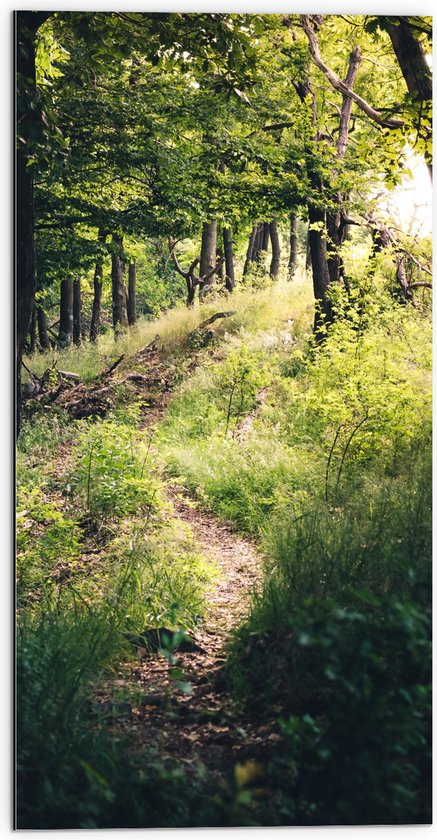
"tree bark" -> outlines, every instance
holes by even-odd
[[[36,306],[34,302],[32,309],[29,331],[29,340],[30,344],[29,345],[30,353],[34,353],[36,349],[36,331],[37,319]]]
[[[225,284],[227,291],[232,292],[234,288],[235,284],[234,264],[231,228],[223,228],[223,240],[225,260]]]
[[[280,253],[281,255],[279,238],[276,221],[272,221],[269,225],[269,232],[271,240],[272,246],[272,258],[270,266],[270,276],[272,279],[276,279],[279,273],[280,263]]]
[[[80,346],[82,335],[82,311],[81,288],[81,282],[79,278],[73,280],[73,342],[76,346]]]
[[[124,281],[125,263],[123,253],[123,237],[114,234],[112,238],[112,244],[113,248],[112,255],[112,272],[111,276],[112,282],[112,304],[113,326],[116,335],[128,327],[127,306],[127,294]]]
[[[314,331],[317,339],[321,340],[324,333],[324,327],[330,325],[333,321],[333,314],[332,305],[329,297],[330,277],[327,256],[326,241],[321,232],[318,228],[314,229],[309,229],[309,244],[313,277],[313,287],[316,306],[314,325]],[[326,223],[324,211],[310,203],[309,208],[309,217],[310,225],[323,223],[324,228]],[[312,175],[312,181],[317,184],[318,176]]]
[[[423,102],[432,102],[432,75],[420,42],[415,37],[413,29],[408,25],[408,21],[400,17],[387,17],[385,27],[388,33],[400,68],[409,92],[413,98],[419,101],[422,110]],[[419,123],[416,127],[419,135],[427,139],[432,138],[430,129],[422,129],[419,115]],[[432,178],[432,156],[430,152],[425,152],[425,159]]]
[[[37,113],[31,109],[36,90],[35,45],[35,35],[39,27],[49,16],[50,12],[39,12],[17,11],[14,18],[16,39],[16,64],[18,89],[17,104],[24,117],[20,121],[20,135],[23,142],[18,142],[16,157],[16,226],[15,230],[16,268],[16,434],[19,434],[21,417],[21,370],[23,353],[30,322],[36,286],[36,271],[34,237],[35,225],[34,202],[34,165],[28,166],[28,158],[32,157],[31,138],[36,127]]]
[[[90,340],[94,343],[97,339],[100,325],[101,307],[103,268],[103,254],[99,254],[96,263],[93,282],[94,292],[93,304],[90,331]],[[98,240],[101,245],[105,244],[107,235],[103,228],[99,228],[98,233]]]
[[[254,243],[252,260],[258,262],[261,256],[261,251],[263,250],[264,228],[264,223],[261,222],[256,225],[256,234]]]
[[[251,232],[249,239],[247,251],[243,271],[243,277],[248,273],[251,263],[253,259],[254,247],[258,231],[258,226],[254,225]]]
[[[217,225],[217,220],[213,220],[210,222],[204,222],[202,228],[202,236],[200,262],[199,270],[200,278],[202,278],[210,273],[214,268],[216,264]]]
[[[131,326],[135,324],[137,320],[136,301],[136,263],[130,261],[128,271],[128,286],[127,309],[128,322]]]
[[[223,261],[217,271],[217,276],[221,282],[222,283],[224,283],[225,277],[225,266],[224,261]],[[217,247],[216,255],[218,260],[222,259],[224,255],[223,250],[222,248]]]
[[[306,256],[305,267],[306,271],[310,271],[312,267],[311,262],[311,250],[310,246],[309,229],[309,225],[308,228],[306,240]]]
[[[58,342],[60,347],[67,347],[71,344],[73,333],[73,280],[69,278],[61,281],[60,298],[60,312],[59,333]]]
[[[47,317],[45,311],[41,305],[37,305],[37,317],[38,327],[39,343],[42,350],[50,349],[51,345],[48,333]]]
[[[269,223],[263,223],[262,232],[262,239],[261,250],[264,251],[268,251],[269,244],[270,238],[270,227]]]
[[[290,213],[290,251],[288,271],[288,279],[291,280],[296,272],[298,255],[298,216],[294,213]]]

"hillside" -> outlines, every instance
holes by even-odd
[[[311,341],[310,307],[302,274],[302,285],[279,282],[261,291],[241,290],[224,303],[220,297],[192,310],[177,308],[155,321],[141,323],[125,339],[101,341],[98,355],[87,346],[62,352],[34,355],[25,362],[36,377],[51,368],[44,391],[27,401],[18,448],[18,579],[19,803],[22,827],[118,827],[206,825],[275,825],[362,822],[426,822],[428,818],[428,683],[430,484],[429,325],[426,313],[384,300],[364,329],[351,317],[338,324],[320,349]],[[70,378],[59,391],[56,369],[78,374],[80,382]],[[201,327],[214,313],[233,312]]]

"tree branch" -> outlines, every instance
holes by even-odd
[[[433,290],[432,289],[433,287],[431,283],[426,282],[422,281],[418,281],[411,284],[409,284],[409,289],[411,290],[422,287],[425,288]]]
[[[175,253],[174,250],[176,242],[169,237],[170,255],[173,261],[177,271],[186,279],[188,279],[190,275],[190,271],[184,271],[181,266]]]
[[[200,278],[200,282],[205,285],[209,279],[219,270],[224,263],[225,261],[225,257],[222,257],[213,269],[207,274]]]
[[[381,113],[355,92],[344,82],[339,77],[331,68],[327,66],[321,57],[317,38],[310,24],[308,15],[300,15],[302,27],[308,39],[310,52],[315,64],[324,74],[332,86],[337,90],[354,101],[367,116],[382,126],[395,129],[404,126],[404,121],[398,118],[388,117],[384,117]]]

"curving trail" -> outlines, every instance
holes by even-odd
[[[119,687],[135,685],[138,692],[138,702],[130,705],[128,714],[113,721],[112,725],[129,737],[133,752],[157,752],[161,759],[176,758],[189,767],[200,762],[222,779],[238,762],[261,761],[280,738],[272,723],[252,722],[235,707],[227,691],[221,670],[224,662],[224,648],[232,628],[241,621],[248,606],[250,594],[259,576],[262,559],[251,541],[235,534],[229,525],[219,521],[210,513],[200,509],[177,487],[169,487],[174,517],[190,526],[205,556],[220,568],[220,576],[210,596],[210,610],[204,625],[195,635],[193,649],[189,651],[174,651],[177,663],[183,674],[182,681],[190,686],[191,693],[186,695],[170,677],[168,663],[161,654],[141,650],[141,662],[133,667],[129,677],[118,681]]]

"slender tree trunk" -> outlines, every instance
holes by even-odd
[[[314,332],[318,341],[322,341],[327,327],[334,321],[333,307],[329,295],[329,290],[331,283],[331,275],[325,238],[327,231],[327,220],[325,211],[318,206],[310,202],[308,206],[309,218],[309,232],[308,236],[313,278],[313,286],[316,305],[314,324]],[[350,116],[352,104],[350,97],[343,96],[343,103],[340,116],[339,133],[337,144],[337,157],[341,158],[344,154],[348,138]],[[316,120],[316,106],[315,97],[310,84],[309,76],[301,83],[295,84],[296,90],[302,102],[306,103],[308,96],[311,105],[313,125]],[[360,52],[358,47],[351,52],[346,81],[352,87],[360,60]],[[319,173],[314,170],[309,173],[312,190],[317,194],[323,195],[323,186]],[[330,223],[339,233],[339,226],[336,219],[331,216]],[[331,270],[334,276],[338,267],[331,261]],[[317,144],[319,138],[316,130],[313,142]],[[318,226],[311,230],[312,225]],[[338,199],[340,204],[341,195]]]
[[[225,260],[225,284],[227,291],[232,292],[234,288],[235,284],[234,264],[231,228],[223,228],[223,240]]]
[[[37,308],[34,302],[32,309],[29,331],[29,345],[30,353],[34,353],[36,349],[36,337],[37,315],[36,310]]]
[[[272,221],[269,226],[269,229],[272,246],[272,258],[270,266],[270,276],[272,279],[276,279],[279,273],[280,263],[280,253],[281,255],[279,238],[276,221]]]
[[[256,224],[252,229],[249,239],[247,251],[243,271],[243,277],[249,272],[250,264],[253,260],[254,247],[258,231],[258,227]]]
[[[294,213],[290,213],[290,251],[288,271],[288,279],[291,280],[296,272],[298,256],[298,216]]]
[[[221,283],[223,284],[225,279],[225,265],[223,262],[216,273]],[[218,260],[222,259],[224,255],[223,256],[223,252],[222,248],[217,247],[216,255]]]
[[[390,248],[395,251],[396,269],[396,279],[402,293],[402,299],[409,301],[413,300],[413,295],[409,285],[406,270],[406,254],[401,251],[396,251],[394,238],[390,233],[389,229],[375,224],[371,227],[372,243],[372,258],[385,249]],[[372,276],[375,272],[375,265],[371,263],[367,272]],[[399,294],[397,294],[395,298],[399,298]]]
[[[326,243],[319,229],[309,229],[309,244],[311,256],[311,261],[313,277],[313,287],[316,306],[314,325],[314,331],[319,341],[323,336],[324,331],[323,327],[332,323],[333,319],[333,313],[332,306],[329,296],[330,276],[328,267]],[[323,211],[311,204],[309,206],[309,218],[310,224],[321,223],[325,226],[325,215]]]
[[[217,224],[217,220],[213,220],[210,222],[204,222],[202,228],[202,236],[199,274],[201,278],[208,274],[216,265]],[[211,278],[211,284],[215,281]]]
[[[113,251],[112,254],[112,304],[113,324],[114,330],[116,335],[128,327],[127,306],[127,294],[124,280],[125,264],[123,254],[123,237],[114,234],[112,238]]]
[[[136,263],[130,261],[128,271],[128,286],[127,309],[128,321],[129,325],[133,325],[137,322],[136,301]]]
[[[253,255],[252,260],[258,262],[260,259],[261,253],[263,245],[264,223],[258,223],[256,227],[256,234],[253,251]]]
[[[90,340],[94,342],[97,340],[100,325],[101,307],[102,288],[103,268],[103,254],[99,254],[96,263],[93,282],[94,290],[93,306],[92,311],[90,331]],[[98,229],[98,240],[101,245],[105,244],[107,233],[101,228]]]
[[[82,311],[81,288],[81,282],[79,278],[73,280],[73,342],[76,346],[80,346],[82,335]]]
[[[405,254],[398,253],[396,256],[396,279],[402,291],[402,295],[405,300],[411,301],[413,298],[413,294],[410,289],[406,271],[405,261],[406,259]]]
[[[344,196],[339,193],[336,197],[338,207],[335,211],[328,212],[326,218],[327,231],[330,242],[330,246],[328,258],[328,266],[331,282],[337,282],[344,278],[344,267],[340,252],[345,238],[347,227],[346,218],[343,210]],[[337,159],[342,160],[344,156],[349,136],[349,128],[352,106],[352,101],[349,97],[343,96],[337,143]],[[361,57],[359,47],[355,47],[350,56],[348,70],[344,81],[351,90],[353,88]]]
[[[187,287],[187,296],[186,303],[187,307],[192,307],[194,303],[195,296],[196,286],[191,277],[186,277]]]
[[[15,262],[16,268],[16,433],[19,434],[21,417],[21,370],[23,353],[30,322],[36,286],[36,274],[34,236],[35,226],[34,203],[34,166],[28,164],[33,153],[30,141],[38,120],[37,112],[31,110],[30,106],[34,98],[36,85],[35,52],[35,34],[40,26],[49,16],[49,12],[16,11],[14,16],[16,39],[17,101],[21,114],[19,130],[23,142],[17,143],[16,164],[16,231],[15,238],[16,258]]]
[[[39,343],[42,350],[50,349],[51,344],[49,339],[48,330],[47,317],[45,311],[41,305],[37,305],[37,317],[38,327]]]
[[[61,281],[60,298],[60,310],[59,333],[58,342],[60,347],[67,347],[71,344],[73,333],[73,280],[69,278]]]
[[[270,238],[270,227],[269,223],[263,223],[262,232],[262,237],[261,250],[264,251],[268,251]]]

